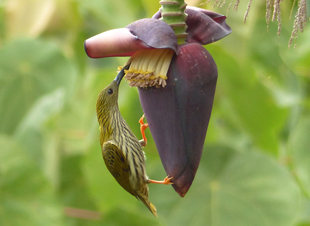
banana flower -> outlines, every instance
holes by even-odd
[[[152,18],[135,21],[124,28],[110,30],[97,35],[86,40],[84,45],[87,55],[92,58],[98,58],[120,56],[131,56],[126,65],[130,63],[130,68],[126,72],[126,78],[131,86],[138,87],[140,101],[166,173],[172,178],[173,186],[177,193],[182,197],[187,193],[193,181],[199,165],[212,108],[218,73],[216,65],[211,55],[203,46],[215,42],[231,33],[231,28],[225,23],[226,17],[217,13],[194,7],[186,7],[185,12],[187,16],[186,22],[187,28],[186,44],[179,45],[173,29],[166,23],[160,20],[161,12],[157,12]]]

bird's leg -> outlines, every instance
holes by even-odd
[[[148,183],[160,184],[164,184],[167,185],[174,184],[170,181],[174,178],[173,177],[169,177],[167,176],[163,181],[159,181],[148,179]]]
[[[147,142],[147,140],[145,134],[145,129],[149,127],[148,124],[149,123],[144,123],[143,121],[145,116],[143,113],[143,115],[140,119],[139,121],[140,125],[140,129],[142,136],[143,139],[139,141],[142,147],[143,145],[143,147],[146,146]]]

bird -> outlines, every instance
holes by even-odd
[[[146,144],[146,139],[144,133],[144,129],[148,127],[147,123],[143,123],[144,114],[139,121],[141,125],[141,130],[143,139],[139,141],[121,115],[118,104],[119,85],[124,75],[130,64],[129,65],[124,66],[113,81],[105,88],[99,94],[96,105],[97,119],[98,119],[100,134],[100,143],[102,151],[102,156],[107,168],[119,184],[128,192],[144,203],[144,204],[151,212],[156,217],[158,217],[156,208],[149,200],[148,195],[149,191],[148,184],[151,183],[168,185],[172,184],[172,177],[167,177],[162,181],[152,180],[147,177],[145,166],[145,155],[142,149]]]

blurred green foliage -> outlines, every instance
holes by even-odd
[[[95,110],[97,94],[114,78],[118,66],[126,62],[125,58],[89,59],[84,52],[83,45],[84,40],[105,30],[123,27],[137,19],[151,17],[161,6],[155,1],[131,0],[115,0],[111,1],[97,0],[1,0],[0,6],[0,225],[110,225],[154,225],[265,226],[310,226],[310,218],[310,34],[310,29],[299,35],[296,48],[287,49],[293,21],[288,19],[291,6],[284,2],[282,6],[282,32],[280,36],[276,36],[277,24],[271,22],[268,33],[265,20],[265,1],[253,1],[246,25],[242,21],[247,2],[241,2],[238,11],[228,11],[227,23],[232,27],[233,33],[219,42],[206,46],[218,65],[219,76],[214,105],[201,163],[194,182],[186,197],[180,198],[170,186],[150,185],[150,199],[158,209],[159,219],[154,218],[144,205],[121,188],[107,170],[102,159],[99,141],[99,133]],[[140,135],[138,121],[143,113],[139,103],[137,91],[124,82],[121,84],[119,104],[122,114],[136,135]],[[149,143],[145,149],[147,157],[146,167],[149,176],[154,179],[160,179],[166,176],[148,130]],[[226,7],[212,9],[211,3],[202,6],[226,15]]]

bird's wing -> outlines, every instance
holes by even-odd
[[[133,195],[136,196],[136,194],[131,185],[130,180],[129,182],[130,172],[130,168],[126,159],[123,153],[119,148],[118,146],[111,142],[105,142],[102,147],[102,152],[103,158],[107,167],[110,172],[121,186],[127,191]]]

